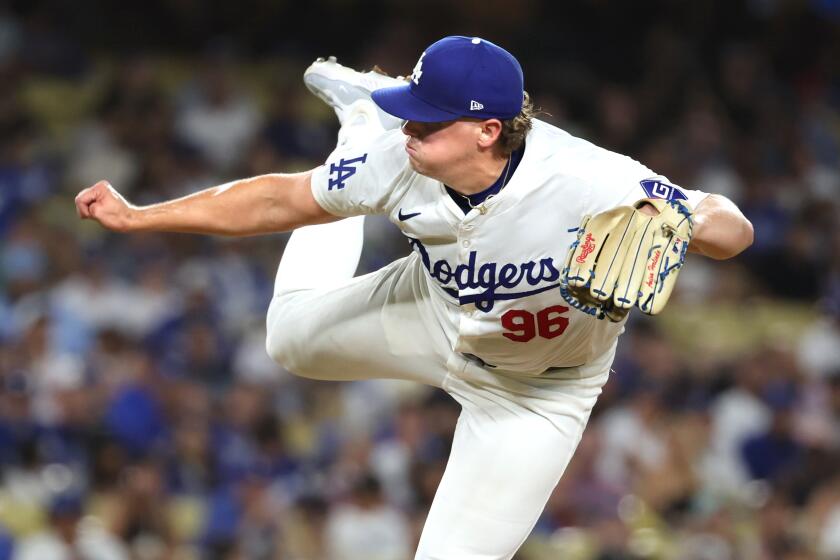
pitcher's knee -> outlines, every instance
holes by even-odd
[[[288,371],[294,374],[308,377],[304,372],[308,370],[312,360],[308,358],[304,342],[294,328],[282,328],[282,324],[274,327],[268,329],[266,340],[266,351],[271,359]]]
[[[283,306],[281,301],[274,301],[269,311],[267,321],[266,350],[270,358],[288,371],[297,375],[308,376],[304,372],[308,371],[313,361],[308,350],[310,338],[306,329],[301,328],[301,321],[296,320],[292,309]]]
[[[266,352],[273,361],[287,369],[288,369],[291,362],[290,358],[293,353],[287,337],[277,329],[272,329],[270,325],[266,334]]]

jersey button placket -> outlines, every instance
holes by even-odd
[[[475,224],[476,216],[466,218],[466,222],[461,222],[458,233],[458,242],[461,247],[459,258],[459,264],[463,264],[468,262],[470,257],[472,242],[470,235],[475,228]],[[475,317],[476,311],[475,305],[471,303],[460,306],[460,324],[459,331],[462,332],[465,326],[465,321],[469,321]]]

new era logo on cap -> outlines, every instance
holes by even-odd
[[[476,111],[484,109],[484,105],[474,100],[470,100],[470,111]]]

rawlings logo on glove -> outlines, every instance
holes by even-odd
[[[674,287],[679,270],[683,265],[692,234],[692,212],[684,202],[679,200],[642,199],[633,206],[622,206],[592,216],[585,216],[578,230],[577,238],[570,248],[563,271],[564,284],[561,288],[561,293],[566,301],[575,307],[601,319],[606,318],[616,322],[624,319],[631,308],[636,305],[645,313],[655,315],[664,308]],[[647,215],[638,209],[648,203],[660,212],[654,216]]]
[[[584,240],[584,242],[581,246],[580,254],[576,258],[576,262],[583,264],[585,263],[586,259],[595,249],[595,245],[593,241],[592,233],[589,233]]]

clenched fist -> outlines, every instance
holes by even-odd
[[[94,185],[83,190],[76,196],[75,203],[78,215],[83,219],[94,219],[108,229],[121,232],[129,231],[132,227],[137,210],[117,191],[106,181],[99,181]]]

